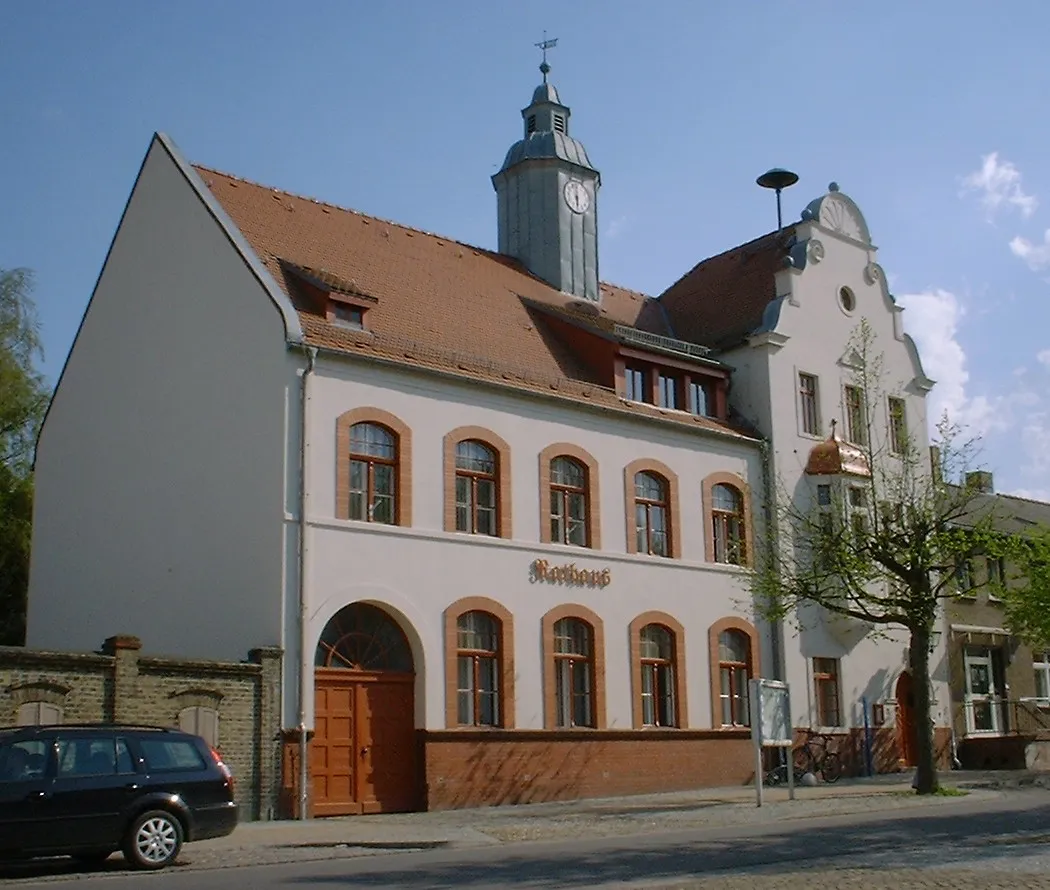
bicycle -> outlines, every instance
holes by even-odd
[[[806,773],[819,774],[824,782],[830,784],[835,782],[842,776],[843,768],[838,753],[827,748],[831,737],[807,730],[806,742],[792,749],[792,758],[793,776],[795,784],[799,784]],[[765,773],[764,784],[771,786],[787,782],[787,764],[782,762]]]

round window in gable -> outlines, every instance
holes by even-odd
[[[847,314],[852,314],[856,307],[856,299],[852,291],[847,287],[841,287],[838,293],[839,304],[842,310]]]

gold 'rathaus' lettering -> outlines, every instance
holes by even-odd
[[[555,566],[545,559],[537,559],[530,565],[530,578],[533,583],[541,582],[563,584],[571,586],[581,586],[603,588],[611,583],[611,570],[607,568],[601,570],[585,569],[578,568],[575,563]]]

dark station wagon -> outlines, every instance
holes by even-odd
[[[99,864],[119,849],[132,867],[157,870],[175,861],[184,842],[228,835],[236,828],[238,816],[233,779],[221,756],[198,736],[172,729],[124,725],[67,725],[0,728],[0,859],[69,855],[87,864]]]

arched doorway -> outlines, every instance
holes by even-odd
[[[321,635],[315,654],[315,734],[311,744],[311,772],[314,812],[317,816],[406,811],[418,807],[414,734],[414,663],[409,643],[400,627],[384,610],[370,604],[356,603],[344,607],[329,621]]]
[[[914,766],[917,761],[917,743],[915,713],[915,702],[912,675],[906,671],[900,675],[896,685],[897,715],[896,720],[900,753],[900,761],[903,766]]]

